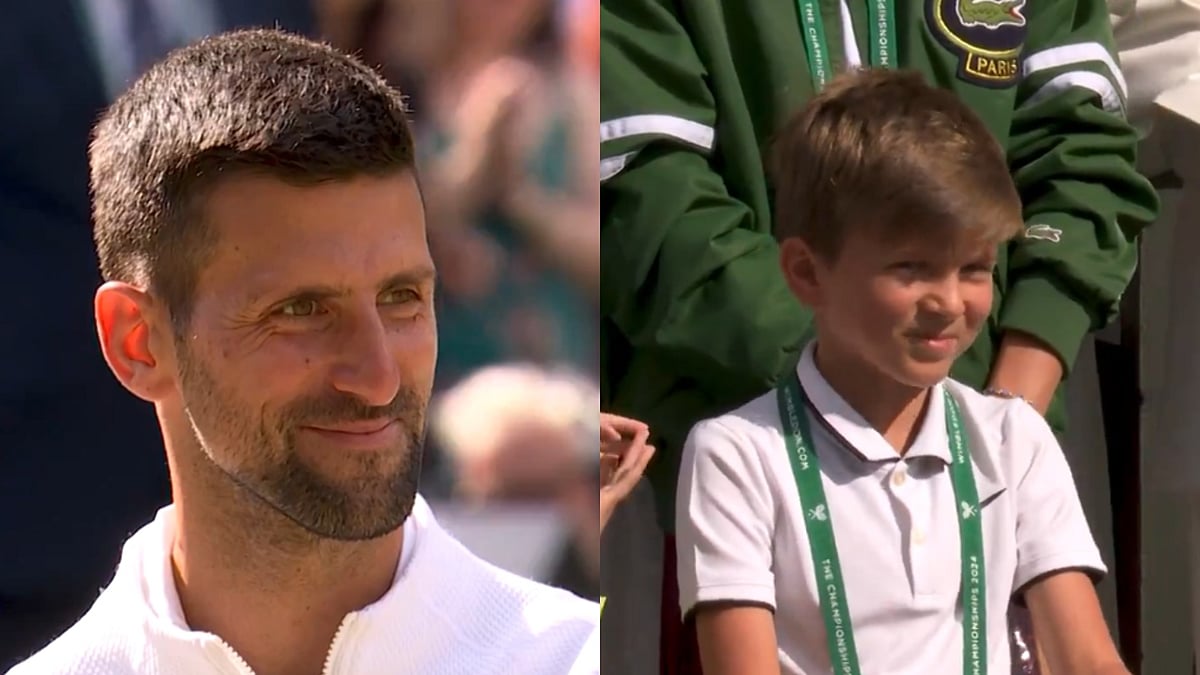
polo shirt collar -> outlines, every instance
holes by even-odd
[[[900,457],[891,444],[836,392],[816,367],[814,356],[815,340],[804,348],[796,371],[808,400],[813,419],[829,433],[841,448],[863,461],[876,462],[898,461]],[[1002,440],[998,429],[982,428],[971,418],[961,392],[950,389],[960,404],[969,441],[981,502],[985,502],[1006,488],[997,464],[991,457],[988,448],[999,447]],[[928,406],[912,445],[903,458],[930,457],[937,458],[947,465],[951,463],[949,440],[945,424],[945,391],[949,385],[944,381],[932,387]]]

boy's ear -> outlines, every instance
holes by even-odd
[[[801,237],[790,237],[780,241],[780,259],[783,275],[792,293],[804,304],[813,309],[819,308],[823,302],[823,291],[818,270],[821,263],[817,255]]]

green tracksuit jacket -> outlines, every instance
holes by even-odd
[[[795,0],[602,0],[601,46],[602,244],[602,403],[605,409],[639,418],[651,425],[660,453],[648,471],[658,497],[660,522],[671,530],[676,473],[682,444],[692,424],[762,393],[794,367],[811,318],[785,288],[770,227],[770,196],[763,170],[763,153],[775,129],[814,93]],[[1068,370],[1086,333],[1111,321],[1136,264],[1135,237],[1157,215],[1157,197],[1148,182],[1135,171],[1136,132],[1124,119],[1125,82],[1118,67],[1105,0],[896,0],[894,41],[900,67],[919,69],[935,84],[953,90],[979,114],[1005,147],[1024,206],[1027,232],[1000,252],[994,309],[987,329],[956,365],[952,376],[973,386],[983,386],[1003,330],[1030,332],[1052,347]],[[819,0],[831,54],[844,51],[839,0]],[[867,0],[846,0],[864,63],[870,53]],[[1047,415],[1057,430],[1064,426],[1060,395]]]

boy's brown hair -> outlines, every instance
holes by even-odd
[[[1023,226],[1021,203],[1009,172],[1004,152],[982,121],[952,93],[927,84],[919,72],[862,68],[837,78],[786,123],[774,141],[769,169],[775,187],[775,238],[801,237],[819,256],[835,259],[849,231],[862,227],[885,242],[912,236],[953,236],[949,241],[998,244],[1017,235]]]

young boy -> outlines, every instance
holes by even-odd
[[[1092,583],[1105,569],[1081,509],[1064,455],[1043,418],[1024,400],[984,395],[947,378],[951,365],[981,330],[991,310],[997,247],[1022,231],[1021,205],[1001,149],[982,122],[951,93],[928,86],[916,72],[866,70],[837,79],[783,128],[775,145],[776,230],[784,275],[793,293],[815,314],[815,338],[804,350],[794,378],[729,414],[701,422],[692,430],[684,450],[676,507],[680,607],[696,624],[705,675],[837,674],[1006,675],[1011,671],[1006,615],[1011,597],[1028,604],[1048,664],[1055,675],[1126,673],[1107,630]]]

